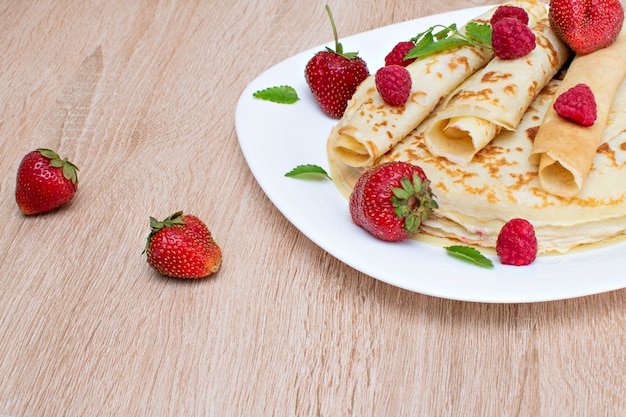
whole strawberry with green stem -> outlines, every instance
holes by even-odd
[[[66,158],[61,159],[55,151],[43,148],[38,148],[24,156],[18,168],[17,175],[15,196],[18,207],[25,215],[32,215],[47,212],[63,206],[73,198],[77,190],[78,179],[77,174],[78,168]]]
[[[614,42],[621,31],[624,19],[624,10],[619,0],[550,0],[549,17],[550,24],[555,33],[578,54],[584,55],[605,47]]]
[[[349,200],[349,207],[351,216],[354,223],[363,228],[371,234],[382,240],[395,242],[405,240],[418,233],[421,225],[438,206],[435,197],[430,188],[430,182],[421,167],[410,163],[398,161],[392,161],[370,168],[360,176],[351,193]]]
[[[336,26],[330,8],[326,5],[326,10],[330,20],[334,34],[335,50],[328,48],[315,54],[308,62],[305,68],[305,79],[313,96],[324,113],[333,118],[337,119],[341,118],[351,98],[359,85],[370,75],[366,62],[358,56],[358,52],[344,52],[342,44],[338,40]]]
[[[145,251],[149,265],[162,275],[178,278],[204,278],[220,270],[222,259],[222,253],[221,249],[214,240],[211,233],[203,221],[193,215],[185,215],[181,210],[160,221],[150,216],[150,226],[151,230],[146,243]]]

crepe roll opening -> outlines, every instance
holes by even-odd
[[[440,120],[434,123],[430,131],[430,140],[431,152],[436,155],[443,156],[452,162],[459,164],[466,164],[470,162],[476,153],[490,142],[500,131],[501,127],[483,119],[475,117],[460,116]]]
[[[351,166],[358,167],[371,165],[374,159],[364,144],[360,142],[350,135],[340,134],[337,139],[333,147],[335,153],[343,162]]]
[[[580,191],[581,185],[571,170],[562,165],[560,162],[556,161],[544,154],[541,159],[539,170],[539,179],[541,187],[546,191],[555,195],[568,198],[573,197]]]

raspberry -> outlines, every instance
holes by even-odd
[[[404,60],[405,55],[416,45],[411,41],[402,41],[395,45],[391,52],[385,57],[385,65],[400,65],[405,67],[416,60],[415,58]]]
[[[559,116],[567,119],[586,127],[592,126],[596,120],[597,114],[597,110],[595,98],[593,93],[589,86],[581,83],[571,88],[558,96],[554,103],[554,108]]]
[[[509,5],[505,5],[497,8],[490,20],[490,23],[492,27],[500,20],[504,18],[514,18],[518,20],[525,25],[528,25],[529,21],[529,17],[527,13],[523,8]]]
[[[534,227],[526,219],[516,218],[507,222],[501,229],[497,239],[496,250],[498,256],[502,264],[519,266],[528,265],[535,260],[537,253],[537,240],[535,234]]]
[[[406,68],[396,64],[382,67],[375,73],[375,83],[378,91],[385,102],[393,106],[400,106],[406,103],[409,97],[412,85],[410,74]]]
[[[505,17],[497,22],[492,29],[492,45],[496,56],[502,59],[513,59],[522,57],[528,54],[535,48],[536,44],[535,35],[528,26],[515,18]]]

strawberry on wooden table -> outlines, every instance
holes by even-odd
[[[357,181],[349,199],[349,207],[351,216],[354,223],[363,228],[371,234],[382,240],[395,242],[405,240],[418,233],[421,225],[438,205],[430,188],[430,182],[422,169],[418,166],[410,163],[398,161],[392,161],[371,168],[363,173]]]
[[[78,183],[77,172],[78,168],[66,158],[61,159],[57,153],[49,149],[40,148],[26,154],[20,163],[17,173],[15,198],[19,208],[25,215],[32,215],[47,212],[62,206],[69,202],[75,195]]]
[[[624,17],[624,10],[619,0],[550,0],[549,21],[554,32],[578,54],[588,54],[611,44],[618,36],[622,28]]]
[[[313,58],[307,63],[305,70],[305,79],[315,99],[322,110],[330,117],[338,119],[342,117],[348,102],[356,90],[359,84],[369,76],[369,71],[365,62],[356,52],[343,52],[343,46],[339,42],[335,24],[329,6],[325,7],[330,19],[334,34],[335,50],[328,48],[315,54]]]
[[[204,278],[220,270],[222,259],[222,253],[221,249],[214,240],[211,233],[205,224],[197,217],[193,215],[185,215],[180,211],[171,215],[161,222],[150,216],[150,223],[151,231],[147,239],[145,251],[149,265],[160,274],[176,278]]]

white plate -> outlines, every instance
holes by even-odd
[[[377,240],[351,222],[347,202],[331,181],[289,178],[283,175],[299,164],[317,164],[329,171],[326,153],[326,142],[329,132],[336,121],[324,115],[313,100],[303,76],[306,62],[325,46],[318,46],[284,61],[260,75],[243,91],[236,109],[235,122],[240,146],[254,176],[267,196],[291,223],[324,250],[354,268],[374,278],[407,290],[449,299],[494,303],[531,302],[564,299],[599,293],[626,287],[626,275],[622,272],[626,266],[625,243],[564,255],[539,257],[531,266],[517,267],[501,265],[493,255],[494,269],[484,269],[450,257],[442,247],[412,240],[399,243],[389,243]],[[340,39],[345,50],[358,50],[372,73],[384,63],[384,56],[398,41],[407,40],[434,24],[461,24],[485,11],[489,7],[477,7],[413,20]],[[277,85],[290,85],[297,90],[300,100],[296,104],[282,105],[254,98],[252,92]]]

